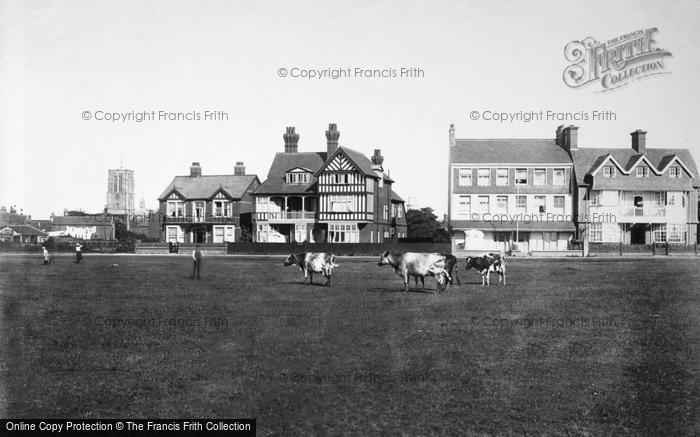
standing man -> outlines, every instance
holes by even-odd
[[[82,259],[82,244],[81,246],[80,242],[76,242],[75,250],[76,254],[76,263],[80,263],[80,262]]]
[[[192,279],[195,279],[195,275],[197,280],[201,279],[200,278],[200,271],[202,256],[201,252],[199,249],[199,245],[196,245],[195,248],[192,253],[193,263],[193,270]]]
[[[50,260],[50,256],[48,251],[45,246],[42,246],[43,263],[44,265],[48,265]]]

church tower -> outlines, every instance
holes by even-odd
[[[108,170],[107,214],[111,214],[132,216],[135,212],[134,203],[134,171],[120,168],[118,169],[112,169]]]

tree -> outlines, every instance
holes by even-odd
[[[407,230],[408,238],[415,239],[423,239],[434,242],[450,242],[450,234],[443,224],[439,222],[432,208],[428,207],[419,209],[410,209],[406,212]]]

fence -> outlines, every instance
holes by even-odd
[[[402,243],[387,242],[383,243],[248,243],[242,242],[240,243],[228,243],[228,254],[286,254],[304,252],[325,252],[337,255],[356,255],[377,256],[387,250],[394,251],[429,252],[450,253],[451,243],[408,242]]]
[[[617,243],[589,243],[589,254],[620,254],[618,255],[633,254],[662,255],[683,254],[693,254],[697,256],[698,252],[698,244],[673,244],[665,243],[643,244],[636,244],[628,245]]]
[[[17,252],[38,253],[42,251],[42,246],[46,246],[47,250],[53,253],[58,252],[75,252],[75,242],[59,241],[58,242],[48,243],[23,244],[11,242],[4,242],[0,243],[0,252]],[[85,253],[133,253],[135,245],[133,241],[122,242],[113,240],[84,240],[80,242],[82,247],[81,250]]]

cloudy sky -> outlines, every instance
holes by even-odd
[[[327,123],[338,123],[341,144],[370,154],[380,147],[400,195],[442,213],[446,210],[448,126],[454,122],[459,138],[553,137],[558,121],[501,122],[470,119],[471,111],[518,112],[540,111],[571,112],[614,111],[616,120],[578,121],[581,147],[629,147],[631,130],[646,129],[648,147],[688,147],[700,161],[700,143],[696,130],[700,104],[699,1],[683,1],[668,3],[645,1],[588,2],[448,1],[265,1],[80,1],[0,1],[0,205],[16,205],[37,219],[72,208],[98,213],[105,205],[107,169],[122,166],[135,170],[136,194],[151,208],[174,175],[187,174],[191,161],[201,161],[204,174],[231,174],[235,161],[244,161],[248,171],[264,179],[275,152],[283,151],[282,135],[286,126],[296,126],[301,151],[324,150]],[[565,44],[591,36],[600,41],[656,26],[656,45],[673,53],[665,59],[665,74],[640,80],[618,90],[598,94],[596,85],[572,90],[563,83]],[[398,75],[402,67],[423,69],[423,77],[312,79],[289,76],[304,69],[396,69]],[[94,119],[103,113],[198,112],[221,110],[228,114],[228,120],[116,122]]]

